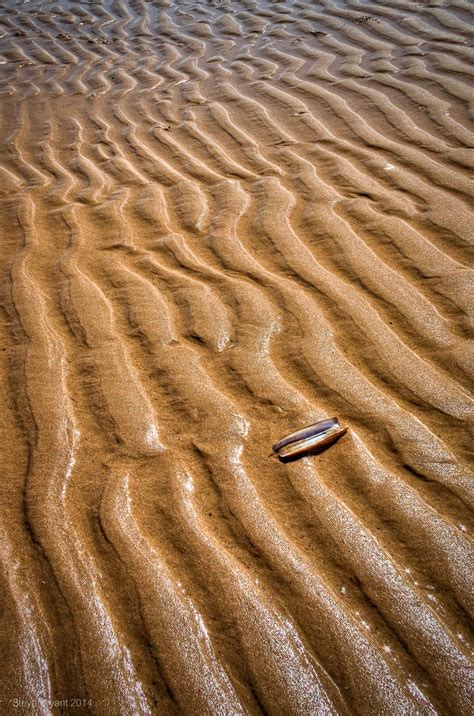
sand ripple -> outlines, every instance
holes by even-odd
[[[46,714],[83,710],[99,714],[467,714],[472,704],[472,462],[472,269],[472,46],[468,2],[258,0],[111,0],[89,3],[6,0],[0,24],[2,295],[1,368],[5,381],[0,405],[3,634],[2,712]],[[284,465],[268,456],[280,436],[331,414],[350,427],[346,436],[323,455]]]

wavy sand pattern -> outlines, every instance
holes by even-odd
[[[99,2],[5,0],[0,25],[1,90],[2,372],[8,387],[1,397],[2,713],[70,713],[80,698],[80,710],[100,714],[467,714],[472,706],[472,474],[469,469],[473,361],[468,342],[474,295],[469,259],[472,231],[472,48],[468,0],[365,2],[361,0],[106,0]],[[284,465],[269,456],[271,444],[286,433],[329,415],[337,415],[350,432],[325,454]]]

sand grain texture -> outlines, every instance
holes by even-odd
[[[472,120],[473,53],[468,0],[364,2],[360,0],[253,0],[54,2],[4,0],[0,22],[2,307],[0,356],[3,385],[0,408],[2,656],[0,707],[2,713],[187,714],[468,714],[472,707],[472,369]],[[289,432],[335,414],[350,431],[323,454],[284,465],[269,456],[271,445]]]

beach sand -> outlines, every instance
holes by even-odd
[[[2,643],[1,713],[192,714],[467,714],[472,707],[472,472],[472,353],[468,353],[474,294],[469,262],[472,237],[472,125],[469,118],[474,56],[467,1],[246,0],[53,2],[5,0],[0,24],[2,305],[0,418]],[[272,444],[289,432],[335,414],[349,432],[325,452],[285,464],[270,454]]]

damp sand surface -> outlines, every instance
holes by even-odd
[[[472,35],[468,2],[257,0],[50,2],[4,0],[0,22],[1,180],[0,468],[2,713],[178,714],[361,714],[468,714],[472,705],[470,661],[472,650],[472,358],[468,343],[473,318],[472,246]],[[271,445],[288,433],[335,414],[348,433],[323,453],[283,464],[271,455]]]

